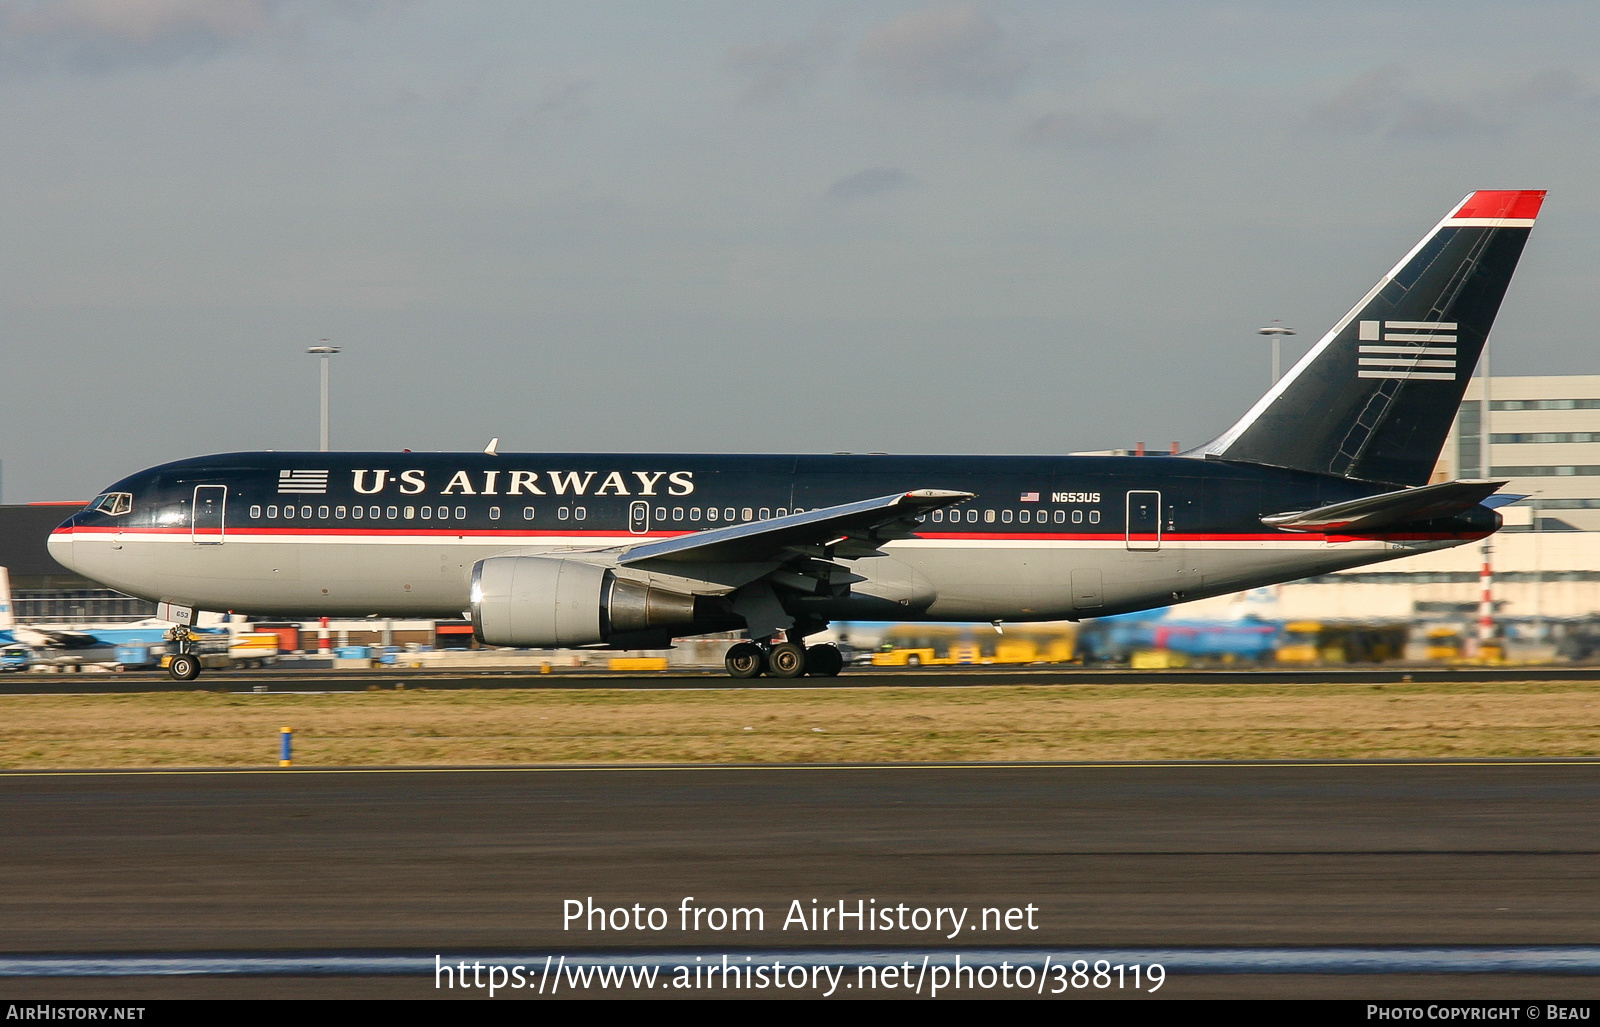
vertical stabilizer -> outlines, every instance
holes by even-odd
[[[1479,191],[1468,196],[1439,223],[1235,425],[1195,454],[1372,481],[1416,486],[1427,483],[1545,195],[1544,191]]]

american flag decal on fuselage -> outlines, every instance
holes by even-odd
[[[1358,378],[1453,381],[1457,378],[1456,322],[1386,321],[1364,320],[1359,322]]]
[[[329,470],[280,470],[278,482],[277,494],[326,494],[328,489]]]

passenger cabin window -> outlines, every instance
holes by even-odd
[[[497,506],[491,506],[488,512],[490,520],[499,520],[501,516],[501,508]]]
[[[944,511],[936,509],[931,514],[931,520],[936,523],[941,523],[944,518]]]
[[[1072,513],[1072,522],[1075,524],[1083,523],[1084,515],[1082,510],[1074,510]]]
[[[1030,510],[1025,509],[1018,512],[1018,520],[1022,523],[1030,523],[1032,515]]]
[[[1054,512],[1054,522],[1058,524],[1065,523],[1067,516],[1066,511],[1058,509]],[[1081,512],[1075,511],[1077,521],[1081,519]]]
[[[769,508],[761,508],[759,511],[759,519],[765,520],[771,518],[771,512]]]
[[[300,516],[305,519],[310,519],[312,516],[312,507],[308,505],[300,508]]]
[[[395,506],[390,506],[385,509],[386,518],[392,520],[397,518],[398,514],[398,508]]]
[[[676,507],[672,509],[672,521],[682,521],[684,518],[685,509],[680,507]]]
[[[416,509],[412,506],[405,506],[403,510],[404,519],[415,519],[416,515]]]
[[[706,515],[706,520],[715,522],[718,518],[718,509],[713,507],[714,508],[707,508]]]
[[[692,521],[699,521],[701,518],[701,508],[692,508],[689,512],[689,519]]]
[[[784,508],[778,508],[775,512],[776,516],[780,518],[787,516],[787,510]]]
[[[276,505],[269,505],[267,508],[266,515],[269,519],[278,517],[279,510]]]
[[[666,508],[656,508],[654,516],[657,522],[665,521],[667,518],[667,512]]]
[[[458,520],[463,520],[466,518],[467,514],[466,508],[458,506],[454,510],[454,517]]]
[[[336,519],[346,519],[347,515],[347,508],[344,506],[336,506],[334,513]]]
[[[528,506],[523,508],[523,518],[527,521],[531,521],[535,519],[535,508],[532,506]]]
[[[734,508],[725,508],[723,512],[725,520],[734,521],[736,512]]]
[[[1094,524],[1099,523],[1101,518],[1100,511],[1096,510],[1089,511],[1089,523]]]
[[[575,506],[573,509],[574,518],[579,521],[586,519],[586,508],[583,506]]]
[[[422,519],[431,519],[433,511],[431,506],[422,506],[420,513]]]
[[[250,513],[249,515],[251,519],[258,519],[261,517],[262,509],[259,505],[252,505],[250,508]]]
[[[328,506],[320,506],[318,509],[318,518],[325,520],[329,518],[330,510]]]
[[[564,521],[570,519],[570,509],[565,506],[558,508],[558,519]]]
[[[743,508],[741,512],[741,519],[745,521],[749,521],[753,519],[753,508]]]
[[[380,515],[380,508],[376,506],[369,507],[369,517],[372,519],[378,519]],[[390,512],[388,516],[392,519],[394,517],[393,508],[390,508]]]
[[[996,519],[996,515],[994,510],[984,510],[984,522],[990,524],[994,523]]]
[[[1013,511],[1009,509],[1001,511],[1001,521],[1008,524],[1013,522]]]
[[[352,519],[362,519],[364,512],[364,508],[360,506],[355,506],[351,508],[351,515]]]

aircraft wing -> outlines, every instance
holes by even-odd
[[[1452,516],[1477,506],[1507,483],[1506,481],[1463,480],[1381,494],[1339,503],[1307,511],[1296,511],[1264,516],[1260,520],[1267,525],[1293,531],[1314,532],[1367,532],[1398,525]]]
[[[882,542],[913,537],[916,518],[929,511],[972,499],[975,494],[956,491],[925,489],[812,510],[777,518],[734,525],[629,547],[620,554],[618,565],[670,570],[672,564],[743,563],[780,562],[799,557],[851,557],[875,555]]]

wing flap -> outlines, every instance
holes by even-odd
[[[973,499],[973,493],[927,489],[901,493],[760,521],[728,526],[629,547],[618,559],[620,566],[664,566],[681,563],[746,562],[789,559],[798,554],[824,556],[829,549],[873,551],[883,542],[913,537],[915,520],[925,512]]]

